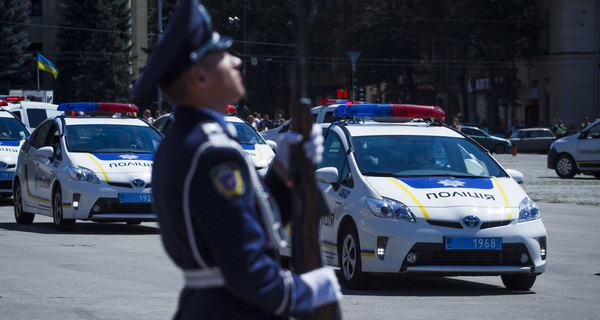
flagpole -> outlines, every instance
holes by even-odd
[[[38,92],[40,89],[40,85],[39,76],[40,72],[39,74],[39,68],[37,68],[37,88]]]

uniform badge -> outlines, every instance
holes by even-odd
[[[236,164],[230,163],[226,163],[218,166],[211,170],[211,176],[213,184],[217,192],[226,198],[230,198],[239,196],[244,193],[245,187],[239,168]]]

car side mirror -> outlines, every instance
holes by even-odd
[[[319,169],[315,171],[315,179],[319,182],[331,184],[337,184],[339,175],[338,172],[337,168],[333,167],[325,167]]]
[[[45,146],[37,150],[36,155],[43,158],[52,158],[54,155],[54,150],[52,146]]]
[[[522,184],[524,181],[523,174],[519,171],[512,169],[506,169],[506,171],[512,179],[513,178],[518,184]]]
[[[277,143],[275,141],[271,140],[266,140],[267,145],[275,152],[276,152],[277,148]]]

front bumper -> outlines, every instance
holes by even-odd
[[[548,152],[547,157],[547,168],[551,169],[555,169],[555,165],[557,156],[558,156],[558,152],[555,148],[551,147]]]
[[[152,193],[151,184],[144,188],[135,189],[131,187],[110,185],[103,183],[100,186],[88,183],[77,183],[77,186],[69,189],[63,187],[63,214],[65,218],[70,218],[83,220],[104,221],[155,221],[157,216],[153,213],[152,202],[120,202],[119,194],[142,194],[146,199],[150,199]]]
[[[547,252],[547,234],[541,220],[519,223],[514,219],[495,224],[489,224],[485,229],[469,229],[459,228],[451,224],[447,226],[433,225],[421,218],[415,223],[388,221],[381,219],[371,219],[371,226],[358,232],[361,243],[361,255],[364,272],[381,273],[417,273],[447,275],[496,275],[510,273],[533,273],[537,274],[545,272]],[[444,245],[445,237],[502,237],[502,250],[446,250]],[[407,258],[409,253],[416,255],[416,261],[409,262]],[[527,260],[523,263],[520,257],[527,254]],[[386,243],[385,249],[381,247],[381,243]]]

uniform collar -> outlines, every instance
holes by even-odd
[[[237,134],[234,126],[225,120],[224,115],[216,111],[207,108],[197,107],[177,106],[174,111],[175,123],[187,123],[196,124],[200,122],[213,121],[218,123],[224,130],[230,138],[237,140]]]

